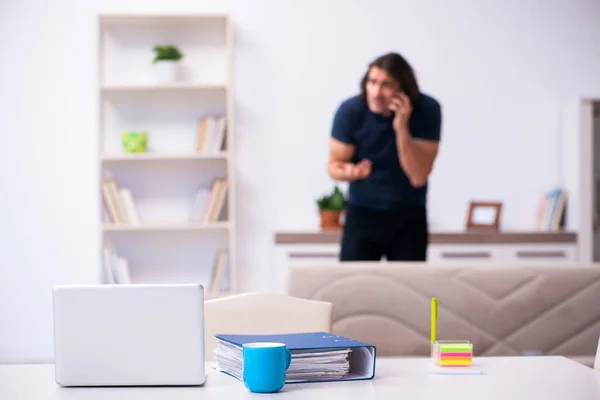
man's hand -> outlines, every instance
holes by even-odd
[[[395,97],[393,98],[389,106],[390,110],[392,110],[395,114],[393,122],[393,127],[396,133],[399,133],[408,130],[408,121],[412,112],[412,106],[409,97],[404,93],[400,93]]]
[[[363,160],[356,164],[349,162],[332,162],[330,166],[333,174],[338,180],[349,181],[364,179],[370,175],[371,171],[371,162],[368,160]]]

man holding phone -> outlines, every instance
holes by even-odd
[[[330,144],[328,172],[335,181],[349,181],[349,203],[346,209],[341,246],[340,261],[376,261],[384,257],[391,261],[425,261],[429,239],[426,210],[428,179],[438,152],[442,120],[441,107],[437,100],[427,94],[421,93],[412,67],[402,56],[396,53],[389,53],[379,57],[372,62],[361,82],[359,94],[343,101],[334,115]]]

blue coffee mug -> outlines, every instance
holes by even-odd
[[[258,343],[248,343],[243,345],[243,381],[245,385],[251,392],[260,393],[271,393],[279,391],[285,386],[286,374],[291,362],[291,353],[283,343],[256,342]]]

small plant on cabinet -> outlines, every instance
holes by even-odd
[[[183,58],[183,54],[179,48],[173,45],[156,45],[154,48],[155,55],[153,61],[153,65],[156,78],[159,82],[172,82],[177,80],[179,76],[179,61]]]
[[[317,199],[317,204],[320,216],[320,226],[324,229],[340,229],[342,226],[340,221],[341,215],[347,203],[347,201],[344,195],[337,185],[335,186],[333,192],[329,195],[322,196],[321,198]]]

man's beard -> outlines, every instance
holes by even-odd
[[[375,97],[373,100],[374,104],[381,107],[385,106],[385,99],[382,97]]]

